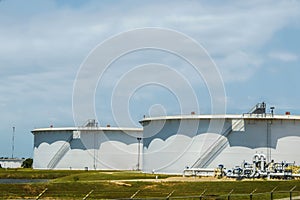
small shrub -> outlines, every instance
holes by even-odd
[[[32,168],[33,160],[32,158],[26,158],[28,159],[24,160],[21,166],[21,167],[26,168]]]
[[[79,177],[78,176],[74,176],[73,179],[75,182],[79,180]]]

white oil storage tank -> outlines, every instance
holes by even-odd
[[[140,121],[144,128],[143,135],[143,171],[151,173],[168,173],[181,174],[185,169],[198,168],[215,168],[222,163],[227,169],[232,168],[246,160],[251,160],[255,153],[260,153],[266,155],[267,162],[273,160],[288,161],[300,165],[300,116],[266,114],[264,110],[257,110],[250,113],[239,115],[188,115],[153,117],[146,117]]]
[[[34,136],[34,157],[33,168],[38,169],[65,169],[98,170],[108,169],[119,170],[138,170],[140,167],[142,162],[141,155],[142,145],[141,141],[142,135],[142,128],[136,128],[104,127],[99,127],[90,124],[84,127],[76,127],[56,128],[52,127],[48,128],[42,128],[34,129],[32,132]]]

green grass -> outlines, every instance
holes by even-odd
[[[147,174],[139,172],[133,171],[93,171],[71,170],[41,170],[23,169],[0,169],[0,179],[12,178],[13,179],[57,179],[58,183],[60,181],[64,182],[67,181],[73,181],[75,177],[76,177],[82,181],[108,180],[116,180],[139,179],[153,179],[158,175],[151,174]],[[171,176],[165,175],[159,175],[159,178],[166,178]]]
[[[129,171],[117,171],[113,172],[109,171],[96,171],[98,172],[82,173],[76,174],[56,179],[55,182],[60,182],[79,181],[93,182],[94,181],[113,180],[122,180],[141,179],[155,179],[157,175],[151,174],[147,174],[139,172]],[[159,179],[164,178],[170,177],[169,175],[158,175]]]
[[[61,177],[63,177],[76,174],[83,173],[83,171],[79,171],[63,170],[41,170],[23,169],[24,168],[16,169],[5,169],[1,168],[0,171],[0,179],[12,178],[17,179],[53,179]]]
[[[135,198],[165,198],[173,191],[172,197],[194,196],[199,198],[200,194],[205,190],[206,199],[227,199],[227,194],[233,189],[231,200],[245,199],[249,199],[249,194],[256,189],[252,199],[270,199],[270,192],[273,188],[277,187],[274,198],[288,197],[289,192],[279,193],[279,191],[289,191],[292,187],[297,186],[294,195],[300,195],[300,181],[296,180],[284,181],[268,181],[264,180],[250,181],[230,181],[184,182],[161,182],[161,180],[169,176],[163,175],[159,175],[159,180],[150,182],[141,181],[138,179],[148,179],[155,178],[156,175],[130,171],[87,171],[64,171],[42,170],[0,170],[0,176],[5,178],[9,177],[38,178],[46,177],[53,180],[46,183],[18,184],[0,184],[0,199],[30,198],[34,198],[46,188],[49,188],[42,197],[50,199],[81,199],[93,189],[89,199],[102,199],[129,198],[139,190]]]
[[[228,194],[231,189],[234,189],[231,199],[244,199],[249,198],[247,194],[251,193],[256,188],[258,189],[254,194],[253,199],[270,199],[270,194],[263,194],[259,195],[257,194],[271,191],[276,186],[278,186],[277,191],[286,191],[295,185],[300,186],[300,181],[268,181],[264,182],[260,181],[242,182],[164,182],[166,183],[158,182],[127,182],[127,184],[122,185],[118,183],[110,182],[96,182],[92,183],[76,181],[76,182],[37,184],[14,184],[8,185],[4,184],[0,184],[1,197],[2,199],[11,198],[17,198],[19,197],[24,198],[35,197],[46,188],[48,188],[47,192],[42,196],[45,198],[82,199],[89,191],[94,190],[94,192],[89,197],[94,199],[115,198],[130,198],[136,191],[140,190],[136,197],[137,198],[146,198],[153,197],[160,198],[167,197],[170,192],[174,191],[173,196],[199,196],[206,189],[206,195],[212,199],[226,199],[226,194]],[[274,197],[279,198],[288,196],[288,192],[284,194],[275,194]],[[236,196],[236,194],[246,194],[243,196]]]

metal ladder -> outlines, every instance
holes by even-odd
[[[265,114],[266,112],[266,103],[262,102],[263,103],[258,103],[246,114]]]
[[[192,166],[192,168],[200,168],[207,167],[207,166],[212,160],[214,158],[226,147],[227,142],[227,138],[226,138],[243,120],[242,116],[240,119],[239,119],[222,133],[211,146],[207,148],[205,152],[201,155],[201,157],[196,160],[196,161]]]
[[[48,169],[52,169],[56,167],[56,166],[65,154],[69,151],[70,147],[70,143],[73,139],[73,134],[71,134],[71,135],[60,148],[52,158],[48,164],[47,167]]]

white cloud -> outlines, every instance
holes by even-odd
[[[242,51],[238,51],[226,56],[219,59],[216,59],[216,62],[220,69],[222,75],[225,82],[234,82],[245,81],[247,80],[260,68],[262,61],[260,58]]]
[[[171,5],[165,1],[122,1],[117,4],[107,1],[89,1],[78,7],[60,5],[58,1],[33,1],[29,0],[20,2],[8,1],[0,1],[0,93],[1,119],[6,120],[3,124],[16,118],[25,120],[30,113],[32,117],[31,122],[36,121],[39,125],[47,119],[68,120],[61,116],[71,116],[63,113],[69,112],[71,97],[73,82],[79,66],[90,50],[107,38],[118,33],[129,29],[153,26],[158,27],[164,27],[180,31],[194,38],[205,47],[217,63],[224,78],[225,82],[242,82],[250,79],[262,66],[264,59],[258,50],[271,40],[274,34],[286,27],[296,23],[300,15],[300,1],[244,1],[228,2],[223,4],[199,1],[189,1],[188,3],[180,1],[173,1]],[[287,62],[300,60],[298,55],[287,52],[271,52],[269,57]],[[172,59],[168,63],[181,65]],[[189,74],[183,69],[179,69],[184,73]],[[141,56],[139,64],[144,61]],[[112,79],[117,79],[116,74]],[[28,126],[25,122],[19,122]]]
[[[297,61],[299,57],[298,55],[288,52],[280,51],[273,51],[275,52],[270,52],[268,56],[272,59],[278,60],[284,62],[290,62]]]
[[[5,21],[0,22],[0,26],[5,27],[0,29],[0,54],[1,68],[11,68],[23,66],[40,66],[45,70],[60,67],[69,67],[69,70],[75,70],[87,54],[94,46],[108,37],[121,31],[148,26],[157,26],[166,27],[181,31],[193,37],[201,43],[213,57],[222,57],[230,67],[219,65],[226,74],[241,71],[240,69],[233,70],[234,66],[238,67],[230,57],[237,52],[242,51],[252,54],[252,58],[258,63],[261,58],[253,52],[269,40],[276,31],[289,24],[299,15],[299,3],[291,1],[281,1],[273,3],[257,1],[253,3],[243,2],[232,3],[228,5],[219,5],[196,2],[192,2],[183,5],[180,1],[171,5],[164,3],[146,3],[141,7],[128,3],[117,5],[104,4],[96,1],[92,1],[80,9],[65,7],[58,7],[52,3],[48,2],[50,9],[43,12],[33,12],[32,16],[23,19],[19,17],[12,18],[9,27]],[[280,59],[290,60],[296,58],[282,54]],[[252,65],[252,63],[245,63],[244,65]],[[153,9],[157,12],[153,16]],[[249,79],[252,73],[248,73]],[[231,59],[233,63],[229,64]],[[39,5],[38,9],[43,6]]]

